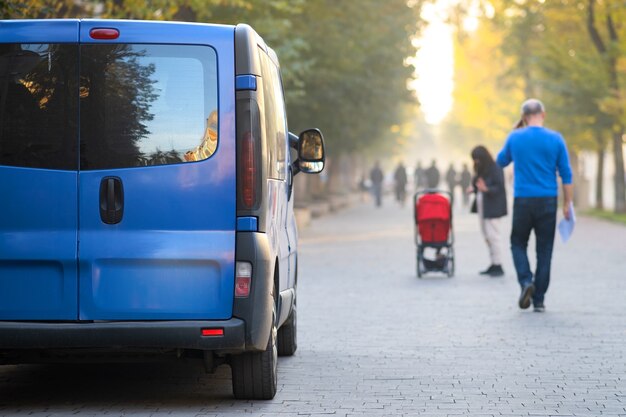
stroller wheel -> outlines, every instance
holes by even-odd
[[[454,254],[451,248],[449,255],[448,253],[447,266],[447,276],[450,278],[454,276],[455,269],[455,265]]]
[[[417,259],[417,263],[416,261],[417,267],[416,266],[417,272],[417,277],[421,279],[422,277],[423,272],[422,269],[422,259],[421,255],[418,250]]]

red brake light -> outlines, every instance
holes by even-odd
[[[90,30],[90,36],[92,39],[103,40],[113,40],[118,38],[120,34],[119,30],[111,28],[95,28]]]
[[[249,209],[253,208],[256,202],[256,182],[255,147],[254,138],[251,132],[244,133],[241,145],[241,160],[240,173],[242,204]]]
[[[201,330],[202,336],[223,336],[224,334],[224,330],[220,328],[207,328]]]

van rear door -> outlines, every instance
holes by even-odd
[[[84,320],[226,319],[231,317],[233,303],[236,211],[234,59],[234,29],[220,26],[144,22],[87,20],[80,23],[80,79],[79,264],[79,319]],[[115,31],[97,31],[103,28]]]
[[[45,21],[4,21],[0,26],[0,200],[0,320],[77,320],[77,235],[78,95],[78,44],[79,20]]]

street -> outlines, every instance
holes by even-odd
[[[0,415],[15,416],[117,415],[140,416],[301,416],[326,414],[340,416],[437,416],[460,415],[483,416],[626,416],[626,227],[579,216],[572,241],[564,245],[557,238],[552,266],[552,282],[546,297],[546,313],[535,313],[517,308],[518,287],[508,247],[510,215],[502,221],[505,278],[488,278],[477,274],[488,266],[487,249],[480,233],[476,217],[457,207],[454,220],[456,263],[456,277],[448,278],[442,274],[426,274],[422,280],[416,277],[411,204],[399,209],[389,198],[380,210],[367,203],[316,220],[301,233],[298,292],[298,350],[293,357],[279,359],[279,389],[274,401],[260,402],[235,401],[231,395],[230,368],[222,365],[214,375],[205,375],[200,363],[5,366],[0,368]]]

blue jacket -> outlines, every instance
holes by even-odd
[[[556,175],[557,170],[564,184],[572,184],[572,174],[566,144],[561,134],[543,127],[529,126],[510,133],[503,148],[498,155],[496,161],[502,168],[514,161],[514,197],[550,197],[558,195],[558,187]]]

